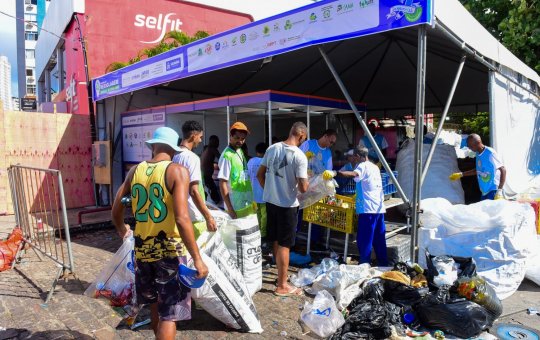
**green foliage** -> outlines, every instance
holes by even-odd
[[[511,51],[532,68],[540,73],[540,0],[459,0],[478,21]]]
[[[489,141],[490,132],[489,127],[489,112],[480,112],[475,116],[470,117],[472,118],[463,118],[462,129],[463,127],[463,132],[468,133],[475,133],[481,136],[482,140]]]
[[[189,36],[183,32],[177,31],[172,31],[165,34],[164,38],[156,45],[152,47],[141,50],[136,57],[131,58],[128,62],[114,62],[108,65],[105,70],[106,73],[112,72],[145,59],[155,56],[170,50],[209,36],[208,32],[202,31],[197,31],[193,36]]]

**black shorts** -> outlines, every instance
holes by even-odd
[[[173,258],[164,258],[157,261],[149,262],[136,261],[136,265],[135,284],[138,304],[147,304],[158,303],[158,312],[160,320],[167,321],[179,321],[185,319],[186,310],[182,303],[190,291],[190,289],[181,284],[178,275],[178,271],[180,260],[177,256]]]
[[[266,203],[267,215],[267,239],[271,242],[277,241],[279,246],[290,248],[295,245],[296,229],[298,218],[298,207],[291,208],[289,207],[285,208],[270,203]]]

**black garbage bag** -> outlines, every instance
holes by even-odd
[[[396,305],[389,302],[382,302],[374,299],[360,300],[355,307],[350,312],[349,316],[346,320],[345,324],[332,336],[331,340],[366,339],[387,339],[391,334],[391,326],[395,326],[398,331],[403,332],[403,326],[401,322],[401,308]]]
[[[476,275],[476,264],[473,258],[469,257],[461,257],[449,255],[445,255],[452,258],[459,267],[458,270],[458,278],[467,277],[472,277]],[[437,256],[431,255],[427,250],[425,254],[426,255],[427,269],[426,277],[431,285],[432,285],[434,277],[440,275],[433,263],[433,259]]]
[[[353,299],[347,308],[350,311],[355,308],[358,304],[363,302],[368,299],[372,299],[373,300],[378,301],[382,304],[384,300],[384,285],[381,279],[377,278],[375,279],[366,280],[362,286],[362,294]]]
[[[410,286],[406,285],[402,283],[390,280],[383,280],[384,292],[383,296],[386,301],[390,302],[402,307],[413,306],[419,303],[429,292],[429,288],[417,288]]]
[[[429,293],[414,309],[422,325],[427,328],[438,329],[461,338],[470,338],[478,335],[493,325],[494,319],[493,314],[480,305],[462,298],[455,298],[451,297],[449,291],[441,289],[438,291]]]

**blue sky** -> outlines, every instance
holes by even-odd
[[[0,13],[0,55],[4,55],[8,57],[12,67],[12,96],[18,96],[17,80],[16,57],[16,20]],[[0,11],[13,15],[15,15],[15,0],[0,0]]]

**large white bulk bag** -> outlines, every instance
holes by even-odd
[[[422,199],[442,197],[454,204],[464,204],[464,192],[460,181],[450,181],[449,177],[452,173],[459,172],[456,153],[454,146],[443,144],[437,145],[424,182],[422,187],[421,194]],[[396,168],[398,172],[398,180],[406,196],[411,200],[413,195],[414,171],[414,140],[407,140],[397,155]],[[429,144],[424,144],[423,149],[423,165],[425,163],[430,146]]]
[[[516,291],[524,278],[527,267],[528,261],[536,244],[535,219],[534,211],[530,205],[503,200],[494,201],[488,200],[469,205],[453,205],[444,198],[422,200],[422,206],[423,212],[420,216],[420,222],[422,226],[419,230],[419,263],[426,268],[425,250],[434,255],[449,255],[465,257],[471,257],[476,261],[478,274],[486,279],[495,290],[500,300],[510,296]]]

